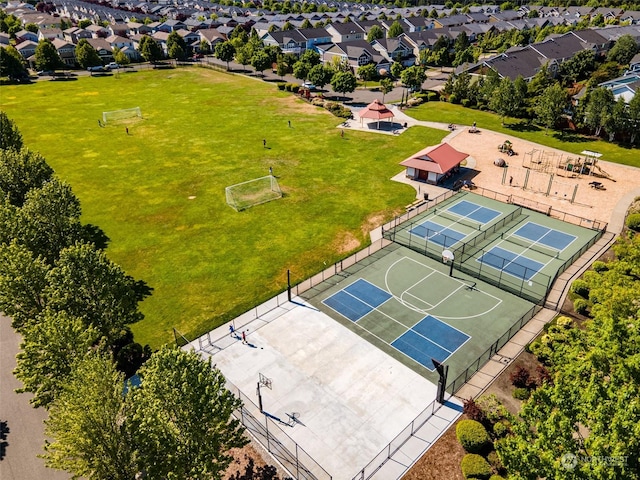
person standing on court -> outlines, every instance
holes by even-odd
[[[232,337],[233,339],[235,331],[233,324],[231,324],[229,325],[230,337]]]
[[[245,331],[242,331],[242,343],[245,344],[247,343],[246,338]]]

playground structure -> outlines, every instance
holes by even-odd
[[[568,156],[564,159],[564,154],[556,152],[535,149],[523,155],[522,167],[532,171],[556,175],[571,178],[580,178],[584,175],[607,179],[616,182],[613,178],[597,164],[601,154],[596,152],[588,151],[582,151],[581,154],[585,157],[574,157]]]
[[[505,140],[502,144],[498,145],[498,149],[501,153],[505,153],[509,156],[517,155],[517,154],[513,149],[512,142],[508,141],[510,140]]]

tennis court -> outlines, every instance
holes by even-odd
[[[454,255],[455,269],[538,303],[545,297],[557,275],[566,269],[585,248],[599,237],[600,231],[566,223],[534,211],[467,192],[462,192],[406,222],[398,225],[385,233],[385,237],[432,258],[441,258],[443,249],[450,249]]]
[[[449,266],[397,244],[392,244],[382,249],[372,262],[307,300],[316,307],[431,381],[437,384],[437,376],[431,359],[449,365],[449,378],[454,378],[462,372],[521,317],[533,307],[532,303],[459,272],[450,277]]]

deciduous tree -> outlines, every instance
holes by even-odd
[[[40,188],[48,181],[50,180],[53,174],[53,169],[49,166],[44,158],[39,154],[24,148],[20,150],[6,149],[0,149],[0,191],[9,201],[13,206],[22,207],[27,194],[31,189]]]
[[[391,25],[387,33],[387,37],[390,38],[395,38],[404,33],[403,27],[402,26],[398,20],[395,20]]]
[[[22,56],[20,54],[13,46],[9,46],[5,47],[0,47],[0,77],[8,77],[11,79],[19,79],[27,76],[27,71],[24,65]]]
[[[255,53],[251,59],[251,64],[256,71],[261,73],[265,70],[271,66],[271,60],[268,54],[263,51],[264,50],[260,50]]]
[[[7,149],[19,150],[22,148],[23,144],[22,136],[14,121],[8,117],[4,111],[0,111],[0,149],[4,150]]]
[[[615,62],[621,65],[628,65],[631,60],[638,51],[639,47],[635,39],[630,34],[625,34],[618,39],[607,55],[607,60],[610,61]]]
[[[383,38],[385,37],[384,32],[381,27],[377,25],[373,25],[369,31],[366,38],[367,42],[371,43],[376,40]]]
[[[336,72],[331,80],[331,84],[334,91],[343,94],[349,93],[354,91],[357,85],[357,81],[355,75],[350,72]]]
[[[156,40],[148,35],[144,35],[141,39],[139,43],[139,49],[140,53],[145,60],[153,64],[163,58],[163,53],[162,49]]]
[[[366,81],[372,81],[378,78],[378,74],[377,69],[375,64],[370,63],[362,66],[358,68],[357,74],[365,83],[366,88]]]
[[[401,80],[404,85],[412,91],[416,91],[420,90],[422,85],[426,78],[425,70],[422,66],[415,65],[402,71],[401,76]]]
[[[568,95],[566,90],[558,83],[554,84],[546,88],[537,100],[534,108],[538,122],[545,126],[545,134],[549,128],[554,128],[567,103]]]
[[[55,47],[50,40],[46,39],[39,42],[35,50],[35,61],[36,69],[41,70],[55,70],[60,68],[64,65]]]
[[[28,392],[33,393],[30,403],[35,407],[48,407],[61,393],[65,384],[69,379],[77,362],[84,358],[92,345],[96,342],[99,336],[97,330],[92,327],[87,327],[81,319],[72,317],[64,311],[60,312],[45,310],[31,323],[21,329],[22,338],[21,349],[17,356],[17,366],[14,372],[16,378],[22,382],[23,386],[16,391],[20,393]]]
[[[67,471],[75,476],[99,480],[118,479],[134,479],[139,471],[136,462],[136,448],[130,423],[130,407],[129,396],[123,395],[124,376],[116,370],[110,356],[106,354],[93,353],[88,355],[76,365],[63,391],[50,407],[48,420],[46,420],[46,435],[54,440],[46,441],[44,459],[48,467]]]
[[[585,124],[594,130],[595,135],[599,137],[602,127],[605,125],[609,118],[613,109],[614,101],[613,93],[608,89],[604,87],[599,87],[590,91],[587,98],[585,114]]]
[[[225,380],[220,371],[212,367],[210,362],[204,362],[197,353],[165,347],[151,357],[140,370],[141,386],[131,391],[129,401],[132,408],[132,425],[141,464],[150,478],[217,478],[227,467],[232,459],[228,453],[229,448],[240,447],[247,443],[239,421],[231,417],[232,413],[241,406],[241,402],[225,389]]]
[[[80,67],[85,68],[102,65],[102,61],[96,49],[85,39],[80,39],[77,44],[75,52],[76,60],[80,66]]]
[[[81,318],[87,328],[93,326],[111,342],[119,337],[126,325],[137,322],[144,317],[138,308],[138,303],[145,297],[139,290],[137,282],[123,271],[120,266],[110,261],[102,251],[98,251],[91,245],[78,243],[61,251],[59,259],[49,273],[46,294],[48,305],[51,309],[58,311],[66,311],[69,315]]]
[[[505,116],[513,115],[521,107],[523,99],[519,94],[513,83],[507,76],[500,81],[498,86],[494,91],[491,99],[489,102],[489,107],[500,115],[502,124],[504,125]]]
[[[326,85],[330,83],[333,75],[333,71],[328,67],[320,64],[311,68],[308,74],[308,80],[317,87],[322,88]]]
[[[226,42],[221,42],[216,44],[214,51],[215,57],[224,62],[226,62],[227,66],[227,70],[229,70],[229,62],[232,61],[235,55],[235,47],[228,41],[224,41]]]

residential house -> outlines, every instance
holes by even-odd
[[[64,36],[64,40],[65,40],[76,45],[80,39],[87,38],[91,38],[92,36],[91,32],[81,28],[77,27],[71,27],[63,31]]]
[[[38,41],[45,40],[49,40],[51,41],[57,38],[62,40],[64,39],[64,35],[63,31],[59,28],[41,28],[38,32]]]
[[[576,37],[588,47],[593,50],[596,56],[603,57],[607,54],[613,44],[614,43],[601,35],[597,30],[591,29],[587,29],[583,30],[568,32],[568,35],[572,35]]]
[[[2,47],[6,47],[10,45],[10,35],[6,33],[0,32],[0,46]]]
[[[495,12],[489,15],[489,22],[495,23],[500,22],[507,22],[519,19],[522,17],[517,11],[513,10],[507,10],[503,11]]]
[[[16,43],[20,43],[24,41],[30,41],[38,43],[37,42],[39,41],[38,34],[30,31],[24,29],[19,31],[15,33]]]
[[[383,56],[389,65],[396,61],[397,61],[406,67],[414,66],[416,62],[416,57],[414,54],[412,45],[410,45],[404,37],[398,37],[394,38],[385,38],[376,40],[371,43],[372,47]]]
[[[21,55],[25,60],[28,60],[35,55],[35,50],[38,44],[35,42],[27,40],[15,46],[16,49]]]
[[[137,22],[127,22],[128,30],[127,36],[131,35],[140,34],[145,34],[150,35],[153,30],[147,25],[142,24]]]
[[[134,43],[131,39],[121,36],[113,35],[106,38],[105,41],[109,44],[112,51],[116,48],[123,50],[127,48],[134,49]]]
[[[166,56],[168,54],[168,50],[167,41],[170,34],[170,33],[160,30],[155,32],[150,36],[158,43]]]
[[[280,47],[283,53],[289,53],[299,55],[303,53],[306,48],[307,40],[298,30],[287,30],[283,31],[276,31],[268,33],[261,38],[265,45],[272,45]]]
[[[312,49],[318,51],[316,47],[318,45],[327,44],[331,43],[331,35],[326,29],[322,28],[309,28],[305,29],[299,29],[298,32],[304,37],[306,41],[305,45],[305,49]]]
[[[117,23],[115,24],[111,24],[106,27],[109,33],[109,36],[119,36],[124,37],[128,36],[129,32],[129,28],[128,23]]]
[[[76,65],[75,50],[75,45],[63,39],[58,38],[54,38],[51,42],[56,49],[62,61],[65,65],[69,67],[73,67]]]
[[[111,45],[103,38],[90,38],[86,39],[89,44],[93,46],[96,51],[104,64],[108,63],[113,60]]]
[[[390,67],[390,62],[376,50],[365,40],[353,40],[351,41],[327,45],[326,50],[323,46],[319,47],[322,62],[326,65],[332,64],[336,58],[340,61],[345,61],[355,73],[359,67],[372,63],[376,64],[379,69]]]
[[[168,20],[158,25],[157,31],[169,33],[183,29],[186,29],[186,25],[182,22],[177,20]]]
[[[448,28],[463,25],[469,23],[469,18],[465,15],[454,15],[449,17],[444,17],[433,20],[434,28]]]
[[[625,24],[633,24],[635,25],[640,24],[640,12],[636,11],[626,11],[620,15],[620,23]]]
[[[185,42],[189,50],[190,48],[192,52],[195,51],[195,52],[199,51],[200,36],[196,32],[184,29],[177,31],[177,34],[181,36]]]
[[[638,53],[631,59],[629,67],[627,71],[625,72],[626,74],[631,73],[640,73],[640,53]]]
[[[197,31],[201,41],[206,41],[209,46],[211,52],[214,52],[216,44],[226,41],[227,37],[219,32],[218,30],[213,28],[207,29],[201,29]]]
[[[104,27],[100,25],[92,24],[93,25],[88,25],[86,28],[87,31],[90,32],[93,38],[100,38],[104,39],[110,35],[108,30]]]
[[[403,33],[399,38],[402,38],[413,50],[413,54],[416,59],[419,59],[422,51],[430,51],[439,38],[442,34],[442,30],[436,30],[431,29],[423,31]]]
[[[640,87],[640,73],[630,73],[621,77],[605,82],[599,84],[599,87],[603,87],[608,88],[612,91],[615,101],[618,101],[621,97],[627,104],[631,101]]]
[[[353,22],[346,23],[332,23],[324,27],[331,36],[331,41],[336,44],[358,40],[362,40],[365,39],[365,31],[357,24]]]

